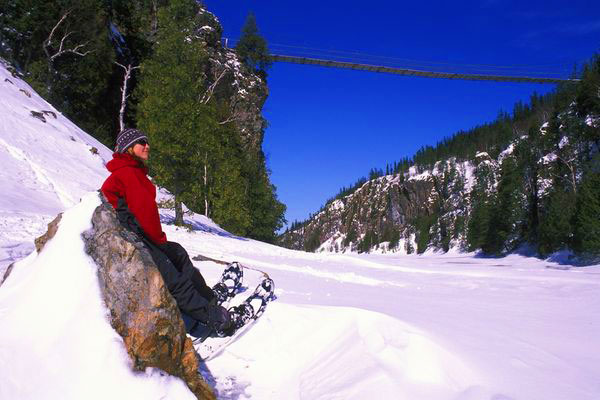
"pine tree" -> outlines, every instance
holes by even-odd
[[[576,225],[575,229],[574,246],[576,251],[584,260],[593,262],[600,259],[600,167],[588,172],[581,183],[577,198],[577,205],[575,217]]]
[[[432,226],[438,219],[438,214],[433,214],[431,215],[424,215],[417,217],[414,224],[416,229],[417,253],[420,254],[424,252],[427,248],[430,242],[430,230]]]
[[[250,161],[246,163],[249,183],[248,191],[249,207],[251,222],[248,232],[248,236],[252,238],[270,243],[275,243],[277,231],[283,227],[286,222],[285,216],[286,206],[277,199],[276,188],[270,181],[268,172],[264,166],[264,161],[258,163]]]
[[[471,210],[468,216],[467,229],[467,247],[469,251],[474,251],[480,249],[484,244],[488,235],[488,231],[490,227],[490,220],[492,213],[492,206],[494,202],[494,193],[492,189],[495,182],[495,178],[494,169],[487,160],[480,163],[477,167],[475,174],[475,185],[470,193],[469,200],[471,206]]]
[[[518,163],[517,167],[521,172],[523,179],[523,189],[525,200],[524,208],[526,213],[526,220],[521,225],[522,229],[520,235],[523,240],[532,243],[538,242],[539,226],[540,200],[538,196],[539,192],[538,184],[540,179],[540,165],[539,161],[543,156],[543,150],[542,143],[544,138],[540,135],[538,126],[534,126],[529,129],[528,136],[517,145],[515,151]],[[535,94],[532,98],[533,103],[542,101]]]
[[[211,151],[208,158],[209,166],[207,170],[210,175],[208,181],[208,187],[203,187],[204,192],[208,192],[208,201],[210,205],[210,216],[224,228],[230,232],[240,235],[248,235],[252,223],[250,209],[250,203],[247,193],[248,181],[243,175],[243,156],[237,132],[224,126],[217,126],[213,128],[213,140],[210,144]]]
[[[498,185],[497,197],[493,209],[485,242],[482,246],[483,251],[487,253],[499,255],[506,251],[514,248],[520,238],[519,234],[522,222],[524,218],[523,213],[523,187],[522,176],[513,157],[510,156],[503,160],[501,167],[501,176]]]
[[[570,245],[571,240],[573,233],[572,221],[575,209],[575,197],[573,193],[566,191],[559,185],[555,182],[553,189],[548,195],[546,202],[545,212],[542,213],[539,231],[539,235],[538,250],[542,256],[545,256],[566,247]]]
[[[104,10],[104,3],[100,0],[62,0],[58,1],[42,0],[4,0],[0,8],[0,55],[5,58],[23,72],[27,81],[38,93],[78,125],[107,145],[112,146],[112,114],[116,104],[109,95],[111,82],[113,53],[107,33],[107,16]]]
[[[475,251],[483,246],[488,235],[488,230],[490,229],[491,209],[491,200],[486,196],[481,194],[472,197],[472,207],[468,224],[467,235],[468,251]]]
[[[242,29],[242,34],[240,39],[236,46],[236,53],[242,61],[250,70],[258,75],[266,81],[267,71],[272,63],[269,53],[266,40],[260,35],[254,14],[250,13],[247,17],[244,25]]]
[[[596,55],[589,64],[584,67],[583,78],[577,88],[576,103],[576,110],[580,117],[585,118],[591,114],[596,114],[600,113],[600,96],[598,96],[598,89],[600,86],[600,55]]]
[[[198,100],[203,92],[202,67],[206,56],[200,41],[195,40],[191,35],[198,6],[194,0],[173,0],[170,5],[159,12],[159,23],[158,40],[151,58],[142,64],[142,74],[139,90],[140,101],[138,113],[138,126],[149,135],[152,155],[150,164],[153,175],[158,184],[167,188],[174,194],[177,205],[176,224],[184,224],[180,206],[187,193],[193,192],[195,184],[200,181],[200,174],[203,168],[201,155],[212,151],[206,145],[216,124],[211,114],[211,106],[202,104]]]

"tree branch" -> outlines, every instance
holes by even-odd
[[[65,42],[69,36],[75,32],[66,32],[61,39],[58,50],[53,54],[51,54],[51,48],[55,33],[61,25],[71,13],[71,10],[67,10],[63,15],[51,31],[47,39],[43,42],[43,47],[50,64],[58,57],[66,53],[70,53],[81,56],[85,56],[94,50],[90,50],[85,52],[82,52],[79,50],[88,45],[89,41],[82,44],[76,45],[72,48],[65,48]]]
[[[202,105],[203,104],[207,104],[210,100],[211,99],[215,89],[220,80],[223,78],[227,71],[227,69],[223,69],[223,70],[219,76],[207,89],[201,100]]]
[[[50,34],[44,43],[44,49],[46,50],[51,44],[54,34],[58,28],[62,23],[68,16],[72,10],[68,10],[61,18],[53,28],[50,33]]]
[[[233,115],[225,120],[218,123],[219,125],[223,125],[227,123],[232,122],[238,119],[239,118],[235,115]]]
[[[572,163],[576,158],[574,157],[570,160],[566,160],[561,157],[558,155],[556,155],[558,159],[564,163],[569,169],[571,173],[571,184],[573,188],[573,193],[577,194],[576,182],[575,169]]]

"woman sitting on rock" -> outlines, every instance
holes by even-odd
[[[217,297],[214,291],[208,286],[199,271],[193,265],[185,249],[179,243],[167,241],[166,235],[162,230],[156,200],[156,188],[147,175],[148,171],[144,163],[148,160],[150,147],[147,136],[139,130],[129,128],[119,133],[113,159],[105,165],[111,174],[101,186],[101,191],[115,209],[120,222],[128,229],[138,234],[150,252],[163,278],[168,289],[175,299],[183,315],[187,331],[195,337],[205,338],[212,335],[227,336],[232,335],[235,329],[234,324],[228,310],[217,304]]]

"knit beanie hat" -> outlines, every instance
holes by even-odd
[[[116,142],[116,146],[115,151],[118,153],[125,153],[127,149],[137,141],[141,139],[148,141],[146,134],[134,128],[126,128],[118,134]]]

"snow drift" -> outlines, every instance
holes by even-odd
[[[171,398],[196,399],[183,382],[156,369],[147,369],[142,373],[134,373],[122,339],[110,325],[108,311],[102,301],[97,274],[97,266],[85,253],[81,234],[91,228],[92,213],[100,203],[97,193],[91,193],[78,205],[65,212],[55,237],[48,242],[40,254],[33,252],[25,259],[16,263],[0,290],[0,345],[0,369],[3,381],[0,387],[0,399],[104,399],[108,398],[153,399]]]

